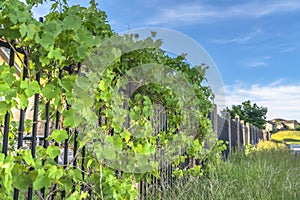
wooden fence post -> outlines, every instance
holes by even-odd
[[[242,133],[243,141],[243,145],[241,146],[246,146],[246,140],[245,142],[246,138],[246,129],[245,125],[244,120],[240,120],[240,124],[242,128]]]
[[[249,142],[253,145],[255,145],[254,134],[254,126],[251,124],[249,125],[250,129],[249,133],[250,137],[250,141]]]
[[[231,130],[231,118],[230,113],[226,113],[226,118],[228,125],[228,135],[229,145],[228,143],[229,147],[229,153],[231,153],[232,141],[232,137],[231,133],[232,135]]]
[[[254,136],[254,144],[256,145],[258,143],[258,139],[259,135],[258,136],[259,131],[258,133],[258,128],[255,126],[253,126],[253,132],[254,130],[253,134],[254,132],[253,138]]]
[[[246,145],[250,144],[251,143],[250,138],[250,132],[251,132],[250,128],[250,124],[248,121],[246,124],[247,132],[246,130],[247,134],[247,137],[246,135],[247,139],[245,140],[247,140]]]
[[[267,141],[267,131],[265,130],[264,129],[262,135],[263,133],[263,140],[266,141]]]
[[[241,146],[240,139],[240,119],[238,115],[235,117],[236,124],[237,122],[236,134],[237,138],[236,136],[237,140],[237,144],[238,150]]]
[[[255,133],[256,144],[258,144],[258,142],[259,142],[261,138],[260,139],[260,135],[259,132],[260,134],[260,129],[256,128],[255,127],[256,132],[255,130],[256,135]]]

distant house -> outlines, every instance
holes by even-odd
[[[288,126],[289,129],[295,130],[298,124],[297,120],[287,120],[289,121],[285,121],[284,123],[287,127]]]
[[[269,132],[272,132],[280,130],[295,130],[296,128],[299,124],[297,121],[298,120],[287,120],[279,118],[277,118],[266,122],[265,126],[265,130]]]
[[[268,132],[274,132],[272,131],[276,130],[276,123],[275,123],[271,121],[267,121],[265,124],[265,130]]]

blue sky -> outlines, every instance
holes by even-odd
[[[294,0],[268,0],[264,1],[256,0],[243,1],[239,0],[188,0],[184,1],[172,0],[161,1],[157,0],[101,0],[98,7],[107,13],[109,23],[116,32],[122,32],[137,28],[150,27],[157,27],[173,29],[187,35],[197,41],[209,54],[216,64],[221,74],[225,87],[227,105],[238,104],[249,99],[269,109],[268,119],[277,117],[300,120],[300,82],[299,78],[300,72],[300,21],[300,1]],[[80,1],[81,5],[87,5],[88,1]],[[79,1],[69,1],[73,3],[79,3]]]

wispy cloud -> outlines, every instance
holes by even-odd
[[[277,117],[289,119],[295,119],[300,120],[300,83],[296,84],[288,84],[283,82],[285,81],[281,79],[266,85],[259,84],[245,85],[247,84],[238,83],[234,85],[228,85],[225,87],[226,95],[226,101],[228,106],[240,104],[244,101],[249,100],[258,104],[258,105],[267,107],[268,111],[267,115],[268,119],[278,118]]]
[[[260,17],[268,15],[275,13],[286,12],[296,11],[300,9],[300,2],[296,0],[289,0],[281,1],[283,0],[279,0],[275,1],[265,1],[264,3],[261,1],[257,1],[257,2],[253,4],[249,4],[241,7],[242,9],[240,10],[245,11],[249,10],[246,12],[249,16]]]
[[[272,1],[255,1],[227,6],[213,6],[208,4],[198,3],[190,4],[186,3],[172,6],[168,5],[168,7],[161,8],[161,5],[156,6],[160,8],[158,12],[153,16],[149,19],[146,20],[146,24],[151,25],[169,24],[181,22],[184,23],[200,24],[204,24],[213,22],[217,20],[223,20],[237,18],[256,18],[277,13],[297,11],[300,10],[300,1],[292,0],[276,0]]]
[[[279,52],[282,53],[288,53],[292,52],[296,50],[296,47],[290,46],[289,47],[285,47],[280,50]]]
[[[259,35],[263,33],[264,32],[260,29],[258,29],[253,32],[251,32],[247,34],[240,35],[236,37],[227,39],[218,39],[209,41],[212,43],[221,44],[235,43],[239,43],[240,44],[245,43],[251,40]]]
[[[154,25],[168,23],[174,23],[175,21],[179,21],[187,23],[190,23],[196,20],[201,20],[200,23],[205,21],[203,19],[215,18],[217,16],[218,12],[216,8],[208,6],[202,5],[178,5],[172,8],[161,8],[157,14],[146,21],[146,23],[150,25]]]
[[[255,61],[251,62],[247,64],[249,67],[254,67],[252,68],[256,67],[260,67],[269,65],[268,64],[267,62],[263,61]]]
[[[269,56],[261,56],[259,57],[253,58],[246,61],[242,61],[241,64],[242,65],[247,67],[254,68],[268,66],[270,61],[273,58]]]

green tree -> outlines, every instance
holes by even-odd
[[[255,103],[252,104],[250,100],[246,101],[241,103],[243,104],[239,105],[234,105],[230,108],[227,107],[224,111],[227,112],[229,112],[232,118],[233,118],[237,115],[239,116],[241,120],[243,120],[252,124],[260,129],[263,129],[266,121],[266,115],[267,111],[268,111],[266,107],[260,106],[259,106]]]

